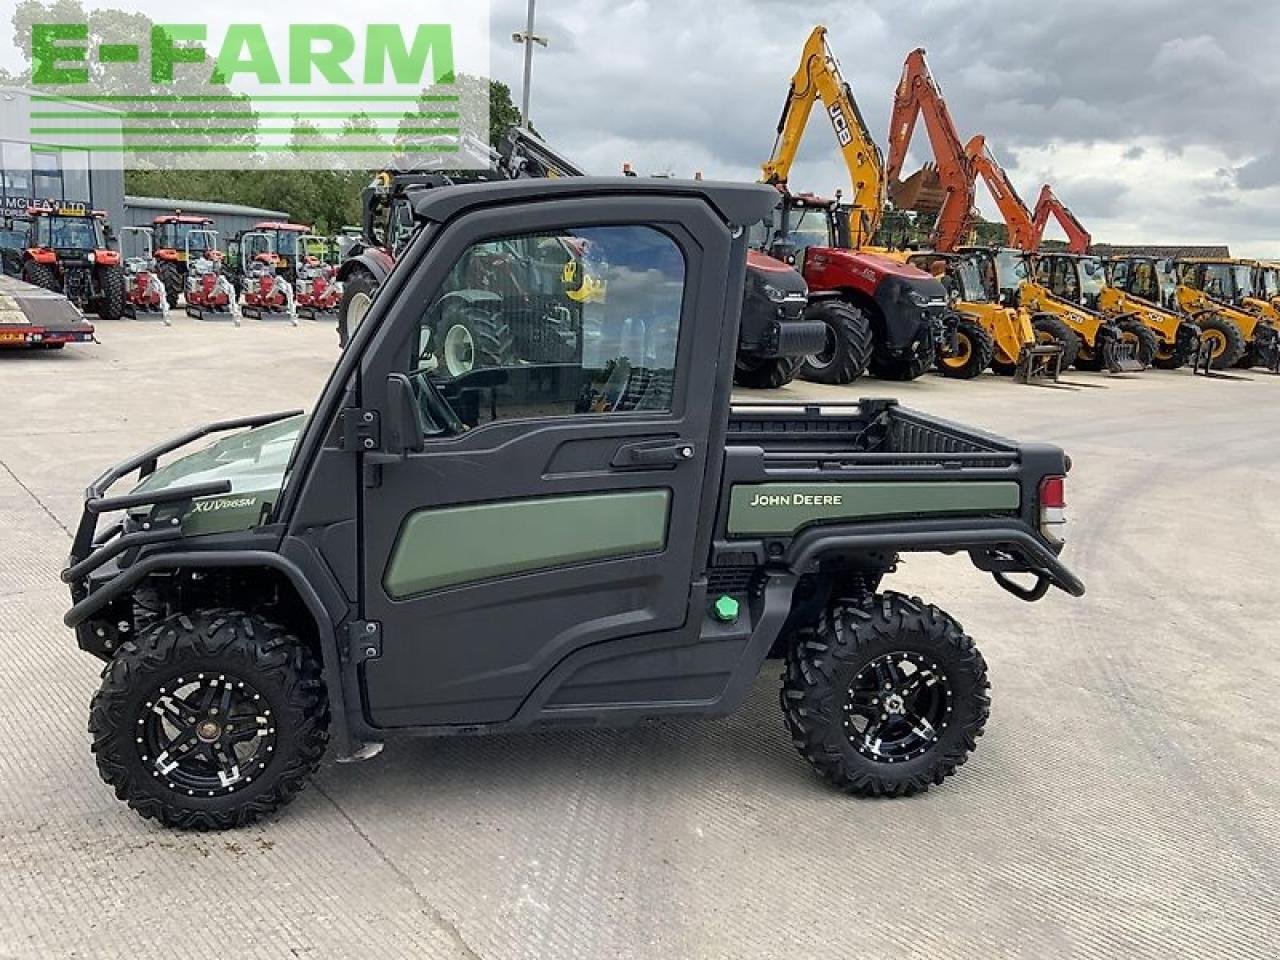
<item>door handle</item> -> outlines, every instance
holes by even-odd
[[[645,441],[621,446],[610,464],[614,468],[673,467],[684,462],[693,460],[696,453],[695,445],[688,441]]]

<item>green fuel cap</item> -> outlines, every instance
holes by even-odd
[[[740,606],[737,600],[727,595],[719,597],[715,602],[713,609],[715,618],[723,622],[730,623],[737,620],[740,610]]]

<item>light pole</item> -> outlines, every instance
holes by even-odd
[[[530,126],[529,112],[530,106],[530,92],[533,44],[537,43],[545,48],[548,44],[547,38],[534,35],[535,0],[528,0],[528,11],[526,31],[512,33],[512,40],[525,46],[521,113],[523,129],[529,130]]]

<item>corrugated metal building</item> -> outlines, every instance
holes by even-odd
[[[63,100],[51,101],[36,91],[0,86],[0,215],[24,221],[27,205],[34,200],[78,201],[105,211],[112,227],[149,225],[154,217],[178,209],[188,214],[210,216],[223,240],[261,220],[289,220],[286,212],[204,200],[125,197],[121,124],[107,121],[118,112],[88,104]],[[59,144],[60,130],[94,130],[93,151]],[[43,113],[57,113],[58,117],[43,117]]]

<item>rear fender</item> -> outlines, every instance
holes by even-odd
[[[368,248],[357,256],[344,262],[338,270],[337,281],[346,281],[354,274],[362,270],[372,275],[375,281],[380,284],[384,282],[394,265],[394,259],[380,249],[374,248]]]

